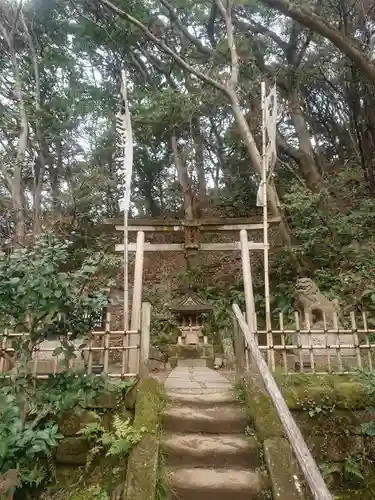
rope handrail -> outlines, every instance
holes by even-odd
[[[245,338],[245,345],[254,361],[268,393],[277,411],[279,417],[306,481],[315,500],[333,500],[333,496],[331,495],[315,461],[311,454],[297,425],[270,370],[257,345],[255,337],[251,331],[238,305],[233,303],[233,311],[238,324]]]

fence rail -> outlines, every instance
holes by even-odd
[[[131,378],[139,375],[147,361],[149,353],[150,317],[151,306],[147,303],[142,303],[142,313],[141,330],[111,330],[111,313],[107,313],[103,330],[95,330],[89,333],[86,337],[73,340],[68,340],[74,354],[74,358],[69,360],[69,366],[72,371],[98,374],[102,373],[112,378]],[[55,374],[64,370],[62,363],[63,354],[58,354],[55,350],[62,345],[60,340],[45,340],[34,347],[31,359],[28,364],[28,371],[34,376],[41,379],[46,378],[51,374]],[[29,333],[6,331],[0,332],[0,373],[5,374],[10,373],[15,366],[16,355],[18,351],[17,342],[29,339]],[[129,354],[136,351],[136,355]]]
[[[233,309],[235,321],[235,333],[237,366],[239,370],[249,366],[245,354],[250,358],[252,368],[258,372],[262,379],[266,389],[277,411],[279,417],[307,483],[313,496],[314,500],[334,500],[327,487],[315,461],[312,456],[297,425],[294,420],[266,362],[258,346],[255,335],[250,329],[238,305],[234,304]]]
[[[273,372],[282,370],[285,374],[306,373],[313,373],[320,374],[331,373],[346,374],[355,372],[362,369],[372,370],[375,363],[375,329],[369,328],[367,316],[363,313],[359,321],[352,312],[349,317],[342,319],[340,324],[335,316],[329,323],[324,316],[320,322],[310,327],[309,318],[304,319],[304,327],[300,327],[298,312],[295,316],[294,328],[289,325],[284,328],[284,319],[281,313],[277,328],[272,327],[269,331],[257,327],[257,322],[254,314],[252,321],[249,325],[250,329],[254,335],[259,349],[267,359],[269,367]]]

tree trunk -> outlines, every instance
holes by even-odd
[[[234,116],[238,126],[239,132],[244,142],[253,165],[258,174],[262,179],[262,159],[257,147],[253,136],[250,130],[245,117],[240,108],[237,96],[235,92],[230,92],[228,96],[230,97],[232,109]],[[279,206],[279,202],[276,190],[273,185],[267,184],[267,198],[271,212],[274,217],[280,217],[281,221],[279,227],[280,233],[282,237],[284,244],[290,248],[292,244],[290,233]]]
[[[44,158],[42,159],[39,157],[35,159],[34,167],[33,194],[32,192],[33,200],[33,233],[34,239],[41,235],[41,209],[42,191],[43,181],[42,177],[45,169]]]
[[[288,97],[289,109],[290,117],[298,138],[300,152],[298,161],[302,174],[305,179],[307,186],[314,192],[319,192],[323,187],[323,183],[315,162],[313,149],[311,143],[311,137],[308,131],[305,119],[301,107],[297,89],[292,87]]]
[[[23,208],[21,188],[21,181],[20,177],[16,176],[13,180],[12,189],[12,203],[13,213],[15,225],[15,239],[14,243],[15,247],[24,245],[25,237],[25,221]]]
[[[197,175],[198,181],[198,191],[199,197],[200,207],[203,211],[207,206],[207,197],[206,184],[204,162],[204,150],[203,139],[201,134],[199,117],[195,117],[193,124],[193,135],[195,146],[195,167]]]
[[[186,166],[181,159],[178,149],[177,140],[174,134],[172,137],[172,147],[176,169],[177,170],[178,178],[182,190],[183,198],[183,203],[185,218],[188,220],[194,220],[193,198],[193,194],[192,190],[191,181],[188,174]]]
[[[183,194],[185,218],[185,257],[188,270],[192,271],[198,268],[200,263],[198,250],[199,248],[199,230],[195,221],[195,219],[199,217],[199,200],[194,195],[191,182],[187,170],[186,164],[181,160],[175,135],[172,135],[172,148],[174,155],[174,159],[178,174],[178,178],[182,189]],[[189,286],[193,286],[192,282]]]
[[[51,190],[52,204],[52,211],[54,215],[58,220],[62,219],[61,207],[60,198],[59,181],[59,177],[62,171],[63,167],[63,159],[62,142],[60,138],[57,138],[55,146],[55,157],[56,155],[55,165],[51,164],[48,170]]]

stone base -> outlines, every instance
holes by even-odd
[[[205,344],[190,345],[178,344],[177,345],[173,345],[169,347],[169,357],[173,357],[175,356],[179,358],[193,358],[210,357],[214,358],[213,346],[210,344],[203,345]]]
[[[331,371],[337,372],[344,371],[352,371],[358,368],[357,364],[357,360],[355,356],[342,356],[342,368],[341,368],[337,358],[337,356],[331,355],[330,360],[330,365],[328,364],[328,360],[327,355],[314,354],[314,367],[316,371],[328,372],[329,366],[330,366]],[[304,371],[311,371],[312,367],[311,362],[309,356],[304,355],[302,358],[303,367]],[[300,359],[297,354],[294,358],[294,367],[295,371],[300,371]]]
[[[189,366],[186,363],[192,362],[192,360],[196,360],[200,362],[200,366],[205,366],[213,369],[214,363],[214,350],[212,344],[184,345],[186,344],[177,344],[169,347],[169,359],[168,357],[169,364],[172,369],[178,366]]]

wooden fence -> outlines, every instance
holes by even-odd
[[[235,333],[236,353],[237,371],[241,373],[245,371],[251,362],[251,368],[259,374],[272,401],[277,411],[279,417],[307,483],[313,496],[314,500],[333,500],[333,497],[329,491],[319,470],[317,465],[310,452],[296,423],[293,418],[269,368],[257,344],[256,338],[246,322],[238,306],[234,303],[233,308],[235,323]]]
[[[325,317],[317,324],[310,327],[308,317],[303,324],[307,327],[301,327],[298,313],[295,313],[294,325],[285,326],[284,316],[280,313],[277,327],[272,326],[271,330],[259,329],[254,315],[252,325],[248,325],[253,334],[260,351],[266,358],[271,372],[280,371],[286,374],[303,373],[311,373],[320,374],[331,373],[346,374],[353,373],[359,370],[372,370],[375,362],[375,329],[369,328],[366,314],[362,314],[360,318],[351,313],[348,317],[341,320],[340,326],[336,316],[329,323]]]
[[[112,378],[132,378],[144,372],[147,363],[150,341],[151,304],[147,303],[142,303],[141,326],[140,330],[132,330],[124,331],[111,329],[111,314],[107,313],[103,330],[95,330],[91,332],[83,339],[67,340],[74,354],[73,358],[69,360],[70,369],[75,372],[82,372],[98,374],[102,373]],[[55,350],[61,346],[60,340],[45,340],[37,345],[33,350],[32,358],[28,365],[29,372],[37,378],[46,378],[51,374],[55,374],[64,370],[62,363],[62,354],[56,354]],[[0,332],[0,373],[6,374],[12,372],[16,367],[14,362],[17,342],[27,340],[28,333],[6,331]]]

